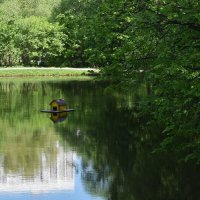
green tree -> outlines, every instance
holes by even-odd
[[[55,7],[59,4],[60,0],[27,0],[29,1],[23,0],[5,0],[1,2],[0,3],[0,11],[2,14],[2,16],[3,20],[7,21],[9,19],[14,19],[24,17],[36,16],[41,17],[46,17],[46,18],[50,17],[52,11],[54,7]]]
[[[101,67],[102,77],[117,81],[117,84],[130,88],[138,81],[142,81],[147,84],[149,94],[152,94],[149,104],[142,108],[152,113],[152,119],[164,124],[163,132],[164,138],[161,149],[170,148],[174,145],[174,141],[180,141],[178,145],[188,156],[186,160],[190,159],[199,160],[198,147],[199,140],[198,133],[200,128],[198,121],[200,110],[200,98],[199,65],[200,53],[199,49],[200,41],[199,33],[200,29],[200,3],[196,0],[192,1],[148,0],[130,0],[94,1],[98,2],[93,12],[89,12],[94,5],[89,1],[75,1],[71,5],[69,0],[62,0],[60,10],[61,16],[58,15],[58,21],[62,26],[67,39],[70,43],[65,48],[66,60],[71,59],[70,65],[77,66],[77,60],[81,65]]]
[[[10,65],[18,64],[19,62],[20,53],[20,49],[16,46],[15,39],[15,29],[12,21],[8,24],[6,24],[2,22],[0,22],[0,65],[8,66],[8,65],[12,66]]]
[[[19,19],[15,20],[12,20],[7,23],[0,23],[2,24],[0,28],[1,29],[0,40],[1,41],[0,50],[1,65],[14,65],[18,64],[29,65],[44,65],[48,66],[57,64],[56,57],[62,53],[63,47],[63,43],[62,41],[64,36],[57,23],[53,24],[49,22],[44,18],[41,18],[33,16],[32,17]]]
[[[63,49],[63,46],[62,41],[63,35],[58,25],[56,24],[52,24],[47,21],[44,19],[36,17],[31,17],[19,20],[15,23],[17,31],[16,38],[16,42],[22,53],[21,55],[22,63],[26,65],[37,65],[38,60],[39,61],[43,63],[40,64],[46,65],[53,64],[53,59],[61,53]]]
[[[31,0],[27,1],[21,0],[5,0],[0,3],[0,22],[1,26],[0,43],[0,65],[16,65],[20,64],[27,65],[35,65],[39,62],[43,65],[51,65],[58,64],[56,58],[61,52],[63,48],[62,40],[63,34],[59,27],[57,23],[50,23],[48,20],[53,9],[61,0],[44,0],[40,1],[36,0]]]

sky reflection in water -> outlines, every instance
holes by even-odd
[[[15,192],[15,187],[12,192],[1,192],[0,195],[0,199],[3,200],[14,200],[12,199],[21,200],[56,200],[56,199],[60,200],[64,200],[68,199],[77,200],[83,199],[92,200],[103,200],[103,198],[91,195],[86,192],[83,184],[81,180],[81,172],[77,172],[79,173],[76,173],[73,182],[74,180],[74,183],[73,188],[67,188],[67,183],[66,185],[62,185],[60,189],[58,185],[58,187],[57,190],[48,190],[47,188],[43,188],[47,191],[40,191],[36,192],[31,191],[21,192]],[[80,167],[81,163],[81,158],[76,158],[76,162],[75,160],[76,166]],[[19,187],[21,187],[20,184]],[[22,188],[21,188],[22,190],[24,189]],[[63,188],[66,187],[65,189]]]
[[[48,108],[50,101],[54,98],[63,98],[60,88],[55,89],[53,85],[38,83],[30,83],[6,82],[1,84],[0,102],[5,106],[0,108],[1,117],[0,122],[0,135],[1,139],[0,146],[0,200],[18,199],[23,200],[34,199],[38,200],[43,199],[51,200],[56,199],[60,200],[65,199],[72,199],[76,200],[83,199],[99,200],[103,199],[97,195],[89,193],[85,187],[81,177],[82,171],[82,158],[77,155],[76,151],[70,147],[68,143],[63,141],[59,134],[59,126],[62,133],[66,131],[66,123],[73,123],[73,116],[68,121],[68,118],[55,124],[53,123],[51,114],[39,113],[40,108]],[[75,128],[75,135],[79,138],[80,129]],[[69,95],[66,100],[74,101],[73,96]],[[63,126],[59,123],[65,123]]]

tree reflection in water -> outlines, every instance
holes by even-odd
[[[198,164],[191,162],[186,163],[179,160],[184,154],[181,156],[182,151],[175,151],[176,143],[174,143],[174,149],[160,152],[155,150],[163,139],[162,131],[163,127],[156,122],[150,122],[152,117],[151,113],[144,113],[139,104],[132,104],[131,109],[128,106],[130,102],[125,102],[128,96],[121,97],[116,95],[116,91],[105,93],[105,88],[96,86],[95,91],[88,86],[88,88],[83,88],[87,91],[82,90],[82,96],[84,103],[83,109],[75,117],[74,122],[78,124],[82,133],[81,137],[77,137],[72,127],[65,127],[67,134],[62,131],[64,127],[57,130],[62,134],[64,139],[70,143],[70,145],[76,148],[78,153],[82,156],[82,178],[88,191],[94,194],[98,194],[103,196],[107,199],[113,200],[120,199],[134,200],[159,199],[197,199],[200,193],[198,180],[200,176]],[[88,91],[90,88],[94,102],[91,102],[91,96],[87,98]],[[138,95],[137,93],[131,97],[138,101]]]
[[[0,102],[3,106],[0,113],[1,117],[0,138],[0,151],[5,155],[5,166],[7,166],[7,171],[14,171],[19,168],[19,165],[27,169],[26,174],[29,175],[33,174],[35,169],[32,166],[31,162],[38,163],[38,149],[45,144],[47,152],[51,151],[51,156],[54,157],[54,152],[51,148],[54,140],[59,140],[61,145],[65,148],[72,148],[81,158],[82,168],[81,176],[86,189],[92,194],[102,196],[110,200],[147,200],[158,200],[163,199],[170,200],[189,200],[198,199],[200,192],[200,180],[199,165],[193,161],[183,162],[180,158],[184,156],[184,152],[177,148],[185,138],[181,136],[171,144],[172,149],[165,149],[165,151],[157,151],[153,153],[163,139],[162,125],[152,120],[152,113],[142,109],[142,104],[138,103],[143,101],[145,96],[145,90],[142,88],[135,89],[131,94],[124,94],[115,90],[110,90],[106,89],[106,83],[88,81],[82,82],[51,81],[47,82],[40,82],[28,84],[4,83],[0,84],[1,95]],[[76,111],[69,118],[61,123],[49,125],[49,117],[39,114],[38,110],[49,104],[49,100],[60,97],[65,98]],[[8,138],[12,138],[16,141],[15,145],[10,145]],[[9,99],[5,105],[4,99]],[[45,129],[48,133],[43,135]],[[48,135],[51,130],[53,134]],[[16,155],[10,152],[16,152]]]

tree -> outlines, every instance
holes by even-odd
[[[9,24],[6,24],[2,22],[0,22],[0,64],[5,66],[10,65],[18,64],[19,62],[20,53],[20,49],[16,46],[15,41],[15,31],[12,20]]]
[[[32,16],[45,17],[47,18],[50,17],[52,11],[55,6],[59,4],[60,0],[27,0],[29,1],[23,0],[5,0],[1,2],[0,3],[0,12],[2,13],[2,17],[4,21],[6,21],[10,19],[14,19],[23,17],[23,18]]]
[[[200,106],[198,102],[200,101],[199,65],[200,57],[200,39],[199,35],[200,27],[200,3],[196,0],[192,1],[148,0],[115,0],[93,1],[97,3],[94,12],[90,12],[93,7],[92,1],[75,1],[70,4],[70,0],[62,0],[60,5],[71,5],[59,9],[63,14],[57,19],[62,26],[67,39],[70,43],[66,43],[64,52],[67,60],[71,60],[70,64],[76,67],[79,60],[78,66],[84,65],[101,68],[102,78],[114,80],[117,84],[130,89],[136,82],[141,81],[147,84],[148,92],[152,95],[149,100],[149,106],[144,106],[144,110],[149,110],[153,119],[163,124],[163,133],[165,136],[160,149],[171,148],[178,139],[180,148],[184,153],[186,160],[190,159],[199,160],[199,156],[195,153],[198,148],[198,133],[199,127],[198,122]],[[186,141],[186,145],[182,145],[183,140]],[[191,142],[190,138],[195,138]]]
[[[48,19],[50,15],[53,8],[58,4],[60,0],[41,0],[43,1],[33,0],[26,1],[22,0],[6,0],[1,2],[0,7],[1,30],[0,39],[0,65],[16,65],[20,64],[27,65],[38,65],[39,63],[42,65],[58,65],[56,58],[61,52],[63,48],[62,40],[63,34],[58,24],[49,22]]]
[[[16,22],[17,32],[17,37],[16,41],[22,53],[21,57],[22,61],[23,64],[28,65],[32,64],[37,65],[38,60],[39,61],[46,65],[49,65],[55,57],[59,55],[62,51],[63,50],[62,39],[63,35],[58,25],[56,24],[52,24],[43,19],[35,17],[28,17],[30,18],[23,19]]]

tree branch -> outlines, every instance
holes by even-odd
[[[184,22],[186,23],[182,22],[181,22],[177,20],[167,20],[167,24],[175,24],[183,26],[187,26],[191,29],[198,31],[200,31],[200,24],[196,24],[191,22]]]

